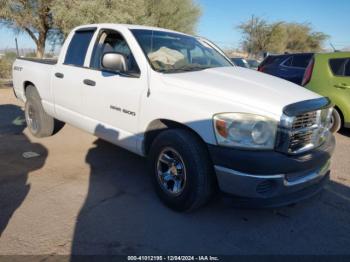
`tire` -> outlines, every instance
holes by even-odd
[[[57,121],[46,113],[41,103],[41,99],[37,90],[34,86],[31,85],[27,87],[26,92],[25,114],[25,118],[28,128],[32,135],[39,138],[51,136],[59,129],[62,128],[63,124]]]
[[[337,109],[334,109],[332,115],[332,122],[330,130],[332,133],[336,133],[341,129],[342,125],[342,119],[340,115],[340,114]]]
[[[191,132],[183,129],[173,129],[164,131],[157,136],[151,147],[148,159],[149,169],[152,176],[156,192],[163,203],[167,206],[177,211],[188,211],[196,209],[206,204],[209,200],[215,188],[215,179],[213,167],[205,144]]]

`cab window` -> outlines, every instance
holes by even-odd
[[[90,65],[91,68],[99,70],[103,70],[102,63],[102,59],[104,54],[109,53],[113,53],[113,52],[122,54],[126,57],[127,63],[128,73],[132,73],[139,74],[140,70],[132,53],[126,41],[122,35],[118,32],[111,30],[103,30],[99,35],[92,54]]]

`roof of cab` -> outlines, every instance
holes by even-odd
[[[136,29],[145,30],[162,31],[176,33],[186,35],[188,35],[177,31],[176,31],[168,29],[156,27],[146,26],[140,25],[124,24],[106,23],[103,23],[99,24],[89,24],[76,27],[74,30],[80,30],[86,28],[90,28],[97,27],[101,28],[102,27],[115,27],[116,29],[119,28],[126,28],[130,30]]]

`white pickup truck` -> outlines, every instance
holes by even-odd
[[[234,66],[221,50],[208,40],[164,29],[130,25],[106,24],[79,26],[71,32],[63,46],[58,61],[17,59],[13,66],[14,91],[17,98],[25,102],[25,117],[30,132],[37,137],[46,137],[54,134],[59,123],[68,123],[137,154],[148,157],[149,166],[159,198],[169,207],[181,211],[197,208],[206,203],[217,189],[234,196],[238,204],[252,206],[275,206],[293,203],[318,193],[329,176],[330,159],[335,147],[334,137],[329,131],[332,107],[329,100],[292,83],[255,71]]]

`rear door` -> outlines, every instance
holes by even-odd
[[[329,60],[329,65],[332,72],[332,76],[330,81],[330,85],[333,92],[330,92],[330,96],[333,102],[339,107],[340,107],[343,113],[346,114],[350,111],[350,57],[348,58],[338,58]],[[350,119],[350,115],[346,115],[346,119]]]
[[[52,86],[54,97],[56,117],[59,119],[69,123],[74,123],[80,120],[79,115],[82,115],[82,84],[84,72],[84,63],[90,42],[95,32],[94,28],[91,29],[77,30],[72,37],[70,41],[63,61],[61,61],[57,64],[53,73]]]
[[[350,58],[339,58],[335,59],[330,59],[329,63],[331,70],[333,74],[332,82],[333,86],[334,87],[340,90],[349,90],[350,88]]]

